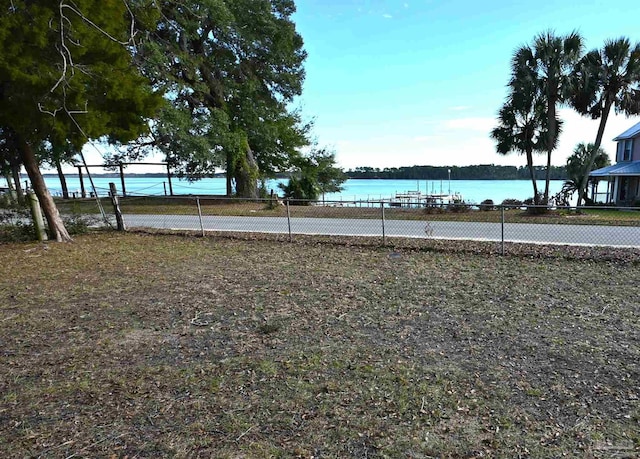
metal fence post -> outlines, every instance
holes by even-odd
[[[289,203],[289,199],[287,198],[285,202],[286,205],[286,209],[288,226],[289,242],[292,242],[291,222],[290,211]]]
[[[382,234],[383,246],[386,245],[386,240],[385,221],[385,217],[384,202],[380,202],[381,209],[382,225]]]
[[[205,236],[205,232],[203,222],[202,213],[201,208],[200,201],[199,197],[196,197],[196,201],[198,212],[199,221],[201,229],[201,234],[203,238]]]
[[[505,207],[501,205],[501,255],[504,256],[505,252]]]

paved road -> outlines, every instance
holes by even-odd
[[[626,247],[640,247],[640,227],[615,226],[567,225],[506,223],[504,230],[505,241],[516,242],[579,245],[592,245]],[[413,237],[429,237],[441,239],[457,239],[495,241],[502,241],[501,223],[395,220],[386,220],[384,233],[388,236]],[[364,219],[297,218],[291,218],[291,232],[296,234],[382,236],[382,224],[380,220]],[[203,225],[205,230],[277,233],[288,233],[288,226],[286,218],[272,217],[203,216]],[[185,230],[201,230],[199,216],[172,215],[153,215],[125,214],[125,221],[128,227],[143,227]]]

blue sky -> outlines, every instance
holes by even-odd
[[[346,168],[359,166],[390,167],[418,165],[525,164],[523,157],[497,155],[489,134],[495,123],[496,114],[505,98],[511,56],[518,46],[532,41],[536,34],[551,29],[561,35],[576,29],[583,35],[587,50],[601,46],[605,39],[626,36],[633,42],[640,41],[640,4],[626,0],[615,2],[587,0],[579,2],[541,1],[502,2],[401,0],[298,0],[294,19],[303,38],[308,55],[304,93],[298,101],[306,118],[315,118],[315,134],[319,144],[335,149],[339,165]],[[594,140],[597,123],[579,116],[569,109],[563,109],[560,114],[565,121],[565,130],[553,161],[557,165],[563,165],[577,142]],[[613,115],[607,126],[604,147],[610,155],[615,151],[612,138],[640,120]],[[545,164],[542,155],[536,163]]]

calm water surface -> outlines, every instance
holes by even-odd
[[[362,179],[351,179],[344,183],[344,190],[340,193],[325,195],[325,200],[375,200],[392,198],[396,193],[411,191],[436,194],[445,193],[460,193],[466,202],[479,203],[486,199],[491,199],[496,203],[500,203],[505,199],[527,199],[533,195],[532,186],[529,180],[459,180],[445,181]],[[175,179],[172,180],[174,194],[213,195],[223,195],[226,191],[226,182],[224,178],[207,178],[193,183]],[[128,194],[145,195],[163,195],[169,192],[167,179],[159,177],[144,178],[140,177],[125,178],[125,186]],[[119,178],[94,177],[94,182],[99,195],[107,195],[110,182],[114,182],[119,192],[122,193],[122,187]],[[53,195],[62,193],[58,177],[47,177],[45,180]],[[67,177],[69,191],[79,193],[80,185],[78,177]],[[563,181],[555,180],[550,183],[550,195],[556,194],[562,187]],[[266,188],[279,192],[278,183],[287,180],[269,180]],[[538,181],[538,186],[541,192],[544,188],[544,181]],[[90,185],[85,176],[85,187],[88,193]],[[0,179],[0,186],[5,185]]]

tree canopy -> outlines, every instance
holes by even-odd
[[[580,177],[570,176],[578,192],[578,207],[585,197],[589,175],[601,154],[600,147],[610,110],[614,108],[619,113],[630,115],[640,114],[640,44],[632,45],[627,38],[606,41],[603,47],[583,54],[583,39],[576,31],[561,37],[550,30],[535,36],[532,43],[520,47],[513,55],[511,77],[508,85],[509,95],[498,116],[498,125],[492,132],[498,154],[505,154],[514,151],[526,154],[528,167],[532,170],[532,152],[547,151],[547,174],[543,202],[548,203],[552,152],[557,147],[562,125],[557,113],[558,107],[563,104],[572,106],[581,114],[600,120],[595,142],[581,147],[593,147],[587,158],[580,157]],[[575,157],[568,166],[575,173]],[[536,184],[532,173],[534,192],[537,196]]]
[[[81,148],[87,140],[100,138],[127,148],[110,158],[114,163],[126,158],[138,158],[152,151],[162,151],[177,174],[193,180],[223,168],[227,171],[229,195],[234,190],[240,196],[256,197],[258,179],[290,168],[301,147],[308,145],[310,123],[303,123],[300,112],[290,108],[295,97],[301,93],[306,53],[291,17],[295,10],[294,0],[0,0],[0,133],[2,137],[2,167],[6,173],[14,164],[9,147],[18,148],[17,162],[24,165],[42,205],[53,237],[61,241],[69,238],[40,173],[36,149],[55,164]],[[63,145],[69,152],[59,151]]]
[[[135,56],[145,75],[168,94],[169,105],[153,128],[153,137],[143,146],[160,149],[180,174],[193,179],[222,167],[226,170],[228,181],[227,192],[231,194],[234,181],[236,194],[255,197],[257,178],[288,168],[298,148],[308,144],[309,125],[302,123],[299,113],[288,108],[294,97],[301,93],[304,76],[303,63],[306,57],[302,41],[291,18],[296,9],[293,0],[141,0],[134,2],[134,12],[145,19],[141,21],[144,37]],[[131,150],[140,155],[138,144]],[[198,141],[188,140],[197,135]]]
[[[508,85],[509,93],[505,102],[498,115],[498,126],[492,130],[491,136],[496,142],[496,149],[499,154],[504,155],[514,152],[526,155],[528,169],[533,188],[533,199],[535,204],[539,204],[539,195],[536,176],[533,163],[533,154],[545,152],[548,139],[548,125],[545,114],[546,110],[544,92],[536,77],[536,68],[530,64],[535,60],[532,49],[526,45],[516,51],[513,57],[511,65],[511,78]],[[557,126],[561,126],[561,121],[557,120]]]
[[[148,130],[147,118],[153,116],[161,100],[132,63],[130,49],[132,45],[130,33],[132,17],[125,3],[118,0],[58,0],[2,0],[0,7],[0,125],[5,134],[12,137],[46,216],[51,236],[57,240],[70,240],[68,234],[42,178],[34,149],[46,139],[52,139],[57,143],[69,142],[79,149],[88,139],[106,136],[117,141],[130,141]]]
[[[0,125],[12,130],[23,140],[33,143],[52,137],[81,146],[90,138],[98,138],[105,135],[123,141],[132,140],[147,130],[146,116],[152,116],[159,103],[145,79],[131,63],[131,57],[127,47],[131,18],[124,3],[118,0],[73,0],[75,2],[38,0],[4,0],[0,17],[0,83]]]
[[[592,149],[583,169],[581,177],[577,180],[578,202],[578,207],[585,198],[589,174],[594,167],[600,154],[600,147],[610,112],[612,107],[618,113],[623,113],[627,115],[635,115],[640,114],[640,42],[632,46],[629,39],[623,37],[613,40],[607,40],[602,48],[590,51],[580,60],[573,73],[575,89],[571,98],[572,106],[581,114],[600,120],[594,143],[590,145]]]
[[[583,142],[576,145],[571,156],[568,157],[566,164],[567,178],[562,189],[556,197],[556,204],[569,205],[569,200],[575,192],[580,191],[581,187],[581,182],[586,170],[590,172],[592,167],[601,168],[610,165],[610,161],[606,152],[601,148],[596,148],[593,143],[585,143]],[[596,154],[595,159],[592,164],[592,155],[595,150]],[[585,201],[590,203],[585,194]]]
[[[279,184],[279,186],[284,192],[286,198],[298,200],[317,200],[320,195],[324,196],[325,193],[335,193],[339,192],[343,189],[342,185],[347,179],[347,175],[339,168],[335,164],[335,153],[324,148],[319,149],[315,148],[307,155],[301,155],[294,159],[295,166],[293,171],[287,184]]]

